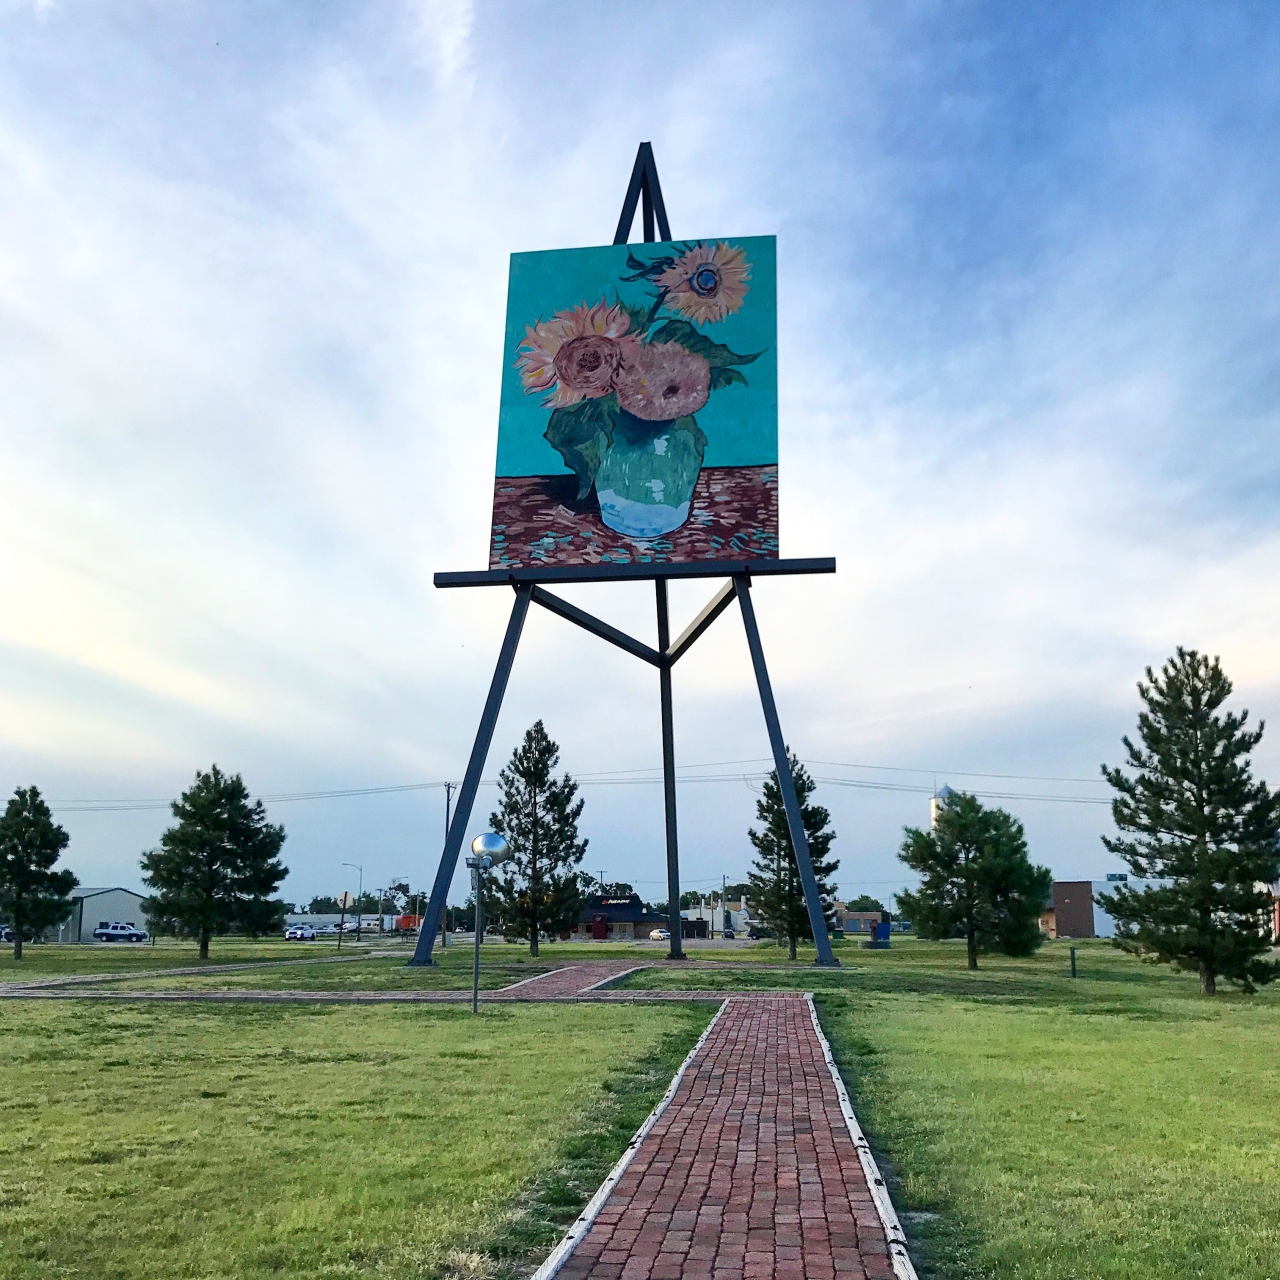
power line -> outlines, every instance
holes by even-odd
[[[399,794],[442,789],[451,784],[442,781],[387,786],[263,794],[257,798],[268,804]],[[171,808],[171,799],[148,798],[135,800],[63,801],[50,803],[52,811],[67,813],[160,811]],[[984,790],[975,792],[980,798],[1021,801],[1093,805],[1110,805],[1110,798],[1102,797]],[[827,785],[911,794],[932,795],[935,789],[928,785],[820,776],[813,780]],[[580,776],[577,780],[581,786],[612,786],[661,785],[660,773],[649,776],[617,776],[624,773],[640,774],[640,770]],[[762,771],[736,774],[680,774],[678,783],[729,783],[758,784],[769,775]],[[482,786],[498,786],[498,778],[482,779]],[[967,776],[1014,777],[1029,775],[971,775]]]

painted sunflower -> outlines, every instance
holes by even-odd
[[[668,307],[693,323],[714,323],[739,310],[749,289],[750,267],[741,248],[720,242],[714,246],[701,245],[687,252],[671,267],[657,276],[657,284],[667,291],[665,300]]]
[[[544,406],[557,408],[606,395],[613,389],[615,375],[623,362],[639,349],[639,341],[630,331],[630,319],[624,308],[601,301],[589,307],[584,301],[579,306],[555,313],[551,320],[526,327],[526,336],[519,346],[517,363],[526,395],[548,390],[552,392],[543,402]]]
[[[638,346],[637,350],[618,370],[615,381],[620,406],[638,418],[648,421],[666,421],[697,412],[707,403],[710,386],[710,366],[704,358],[675,343],[651,343]]]

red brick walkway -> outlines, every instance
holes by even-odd
[[[682,1080],[667,1109],[647,1135],[596,1218],[558,1272],[558,1280],[852,1280],[894,1277],[886,1236],[805,1001],[802,997],[732,997]]]
[[[618,961],[587,961],[573,964],[528,978],[500,990],[502,995],[518,999],[542,1000],[551,997],[573,996],[596,988],[624,974],[648,966],[633,959]]]

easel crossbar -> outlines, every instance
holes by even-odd
[[[432,581],[437,588],[478,587],[528,583],[543,584],[670,579],[726,578],[744,574],[751,577],[836,573],[835,557],[741,560],[704,560],[674,563],[664,562],[570,566],[544,566],[476,571],[437,572]]]

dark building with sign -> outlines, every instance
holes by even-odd
[[[625,896],[609,897],[598,895],[590,896],[573,931],[575,940],[624,940],[647,939],[652,929],[667,927],[669,922],[665,916],[647,910],[638,894],[633,893]]]
[[[1096,937],[1093,899],[1094,887],[1092,881],[1078,881],[1072,882],[1054,881],[1052,887],[1052,899],[1041,915],[1040,927],[1051,938],[1091,938]]]

